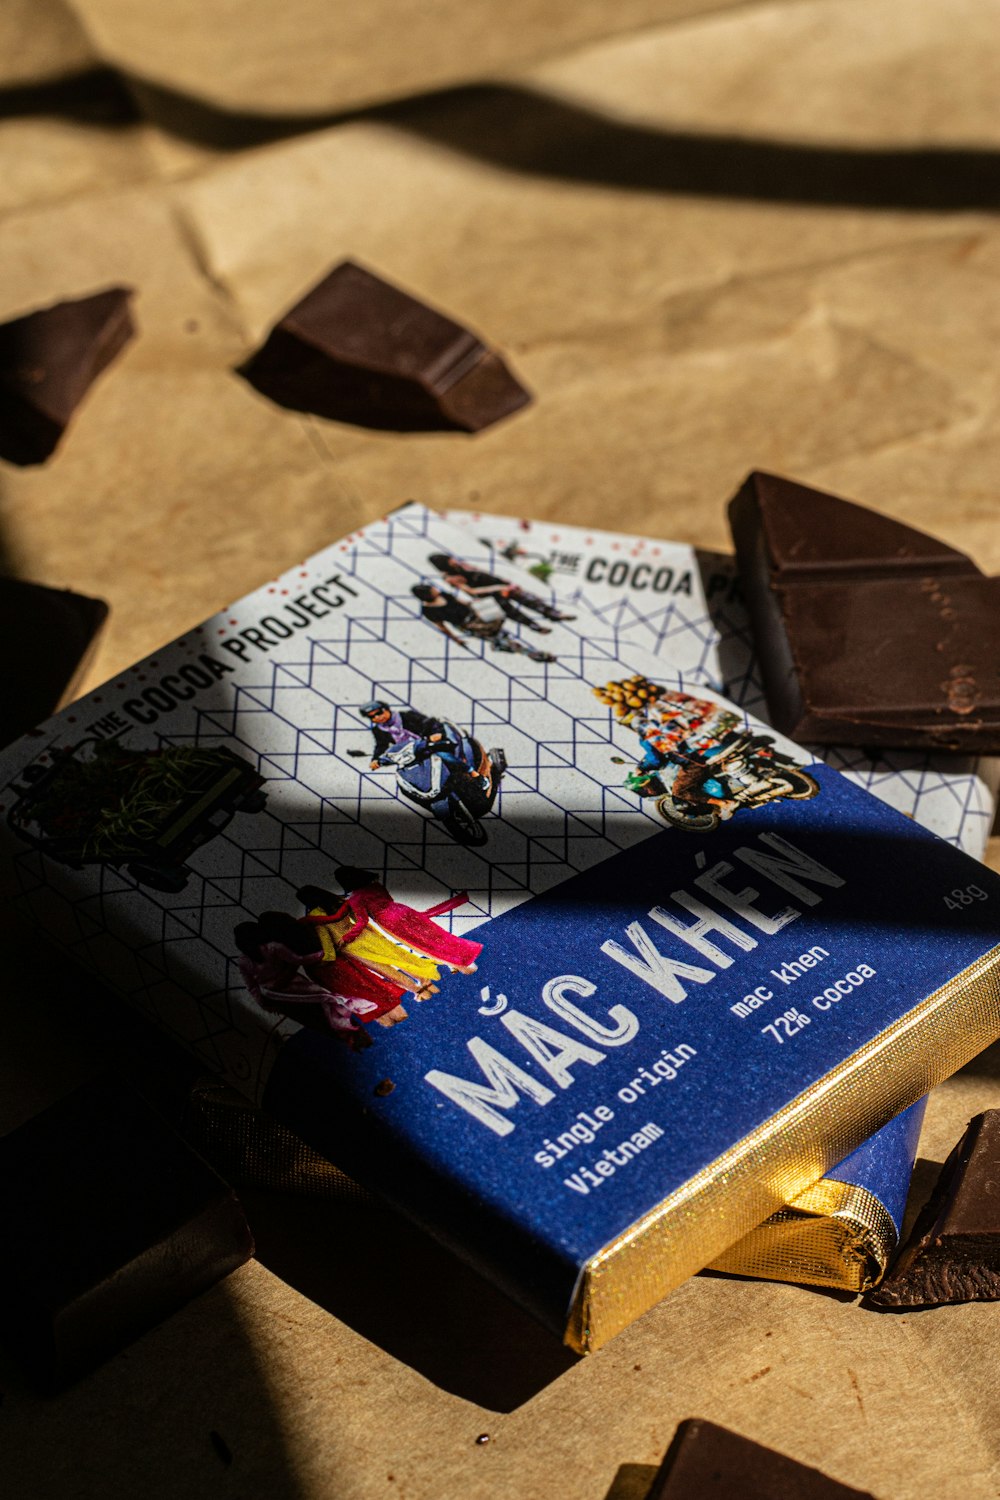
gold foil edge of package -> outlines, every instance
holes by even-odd
[[[579,1353],[596,1351],[690,1276],[709,1265],[771,1215],[790,1204],[891,1118],[959,1069],[1000,1035],[1000,947],[994,947],[858,1050],[682,1186],[593,1257],[582,1270],[569,1312],[564,1342]]]
[[[754,1229],[714,1260],[708,1269],[729,1274],[827,1287],[855,1293],[866,1292],[882,1278],[898,1240],[895,1224],[882,1202],[864,1187],[826,1177]]]
[[[233,1186],[338,1198],[358,1202],[372,1200],[367,1191],[285,1127],[225,1085],[199,1079],[190,1090],[184,1135]]]
[[[688,1277],[706,1267],[731,1273],[862,1291],[879,1279],[895,1246],[895,1229],[882,1204],[862,1188],[821,1178],[830,1165],[848,1155],[880,1126],[967,1062],[1000,1034],[1000,948],[994,948],[686,1184],[593,1258],[580,1278],[564,1341],[579,1352],[592,1352]],[[364,1200],[371,1195],[292,1133],[225,1086],[203,1082],[192,1090],[187,1131],[189,1140],[235,1185]],[[831,1147],[820,1160],[815,1141],[816,1127],[832,1117],[838,1122]],[[874,1055],[884,1063],[883,1082],[892,1079],[891,1091],[872,1091],[869,1068]]]
[[[860,1186],[824,1178],[729,1248],[709,1269],[757,1278],[782,1280],[857,1292],[867,1291],[879,1281],[898,1242],[894,1223],[880,1200]],[[359,1185],[278,1122],[263,1114],[226,1086],[205,1081],[195,1084],[189,1102],[188,1139],[236,1186],[361,1201],[370,1197]]]

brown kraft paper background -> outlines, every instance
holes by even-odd
[[[999,0],[817,0],[733,6],[635,0],[619,5],[325,4],[9,0],[0,15],[0,318],[118,281],[134,285],[140,334],[92,392],[52,462],[35,470],[0,466],[0,559],[18,575],[107,597],[114,610],[90,686],[321,546],[406,498],[604,526],[728,548],[723,505],[749,467],[769,468],[858,499],[936,533],[1000,573],[996,494],[1000,462],[1000,127],[996,112]],[[1000,1488],[999,1308],[986,1304],[891,1316],[817,1290],[712,1276],[695,1278],[597,1355],[578,1362],[445,1251],[383,1209],[258,1195],[248,1198],[259,1258],[58,1399],[42,1400],[0,1356],[0,1479],[24,1500],[119,1496],[367,1500],[383,1496],[642,1500],[679,1419],[696,1414],[731,1426],[886,1500],[989,1500]],[[359,259],[466,322],[502,351],[536,396],[534,405],[484,434],[380,435],[276,409],[231,372],[277,316],[339,258]],[[8,954],[0,1129],[83,1072],[103,1033],[90,999],[60,985],[59,969]],[[1000,1104],[1000,1047],[933,1094],[921,1143],[914,1203],[974,1111]]]

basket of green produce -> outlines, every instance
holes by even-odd
[[[77,869],[94,862],[124,867],[139,882],[164,891],[181,891],[188,881],[187,859],[196,849],[222,831],[237,812],[260,813],[266,801],[262,777],[250,763],[224,746],[164,745],[154,750],[129,748],[119,740],[84,739],[77,744],[49,751],[23,770],[14,791],[16,800],[8,813],[8,823],[18,836],[56,861]]]

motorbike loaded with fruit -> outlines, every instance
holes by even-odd
[[[785,798],[808,799],[818,795],[820,785],[789,756],[775,747],[773,737],[752,731],[742,716],[730,706],[657,684],[640,674],[593,689],[596,697],[609,706],[622,724],[636,732],[643,753],[624,781],[627,788],[643,798],[654,798],[657,811],[670,824],[693,831],[710,831],[742,809]],[[612,757],[615,765],[629,764],[622,757]]]

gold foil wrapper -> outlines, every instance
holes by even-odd
[[[761,1223],[795,1201],[876,1130],[954,1072],[1000,1036],[1000,946],[957,975],[692,1178],[593,1257],[580,1274],[569,1315],[565,1342],[578,1352],[595,1351],[691,1275],[715,1262]]]
[[[186,1139],[234,1186],[339,1198],[360,1201],[372,1196],[288,1129],[254,1106],[232,1089],[209,1080],[195,1083],[189,1096],[184,1132]]]
[[[708,1269],[730,1274],[828,1287],[856,1293],[867,1291],[880,1280],[899,1239],[892,1218],[880,1200],[862,1186],[824,1178],[730,1247]]]
[[[860,1293],[874,1286],[884,1273],[897,1242],[896,1227],[881,1201],[862,1187],[824,1178],[733,1245],[709,1269],[746,1276],[825,1286]],[[241,1096],[225,1086],[209,1081],[196,1083],[189,1100],[187,1138],[233,1185],[361,1201],[370,1196],[354,1181],[275,1120],[249,1105]]]

